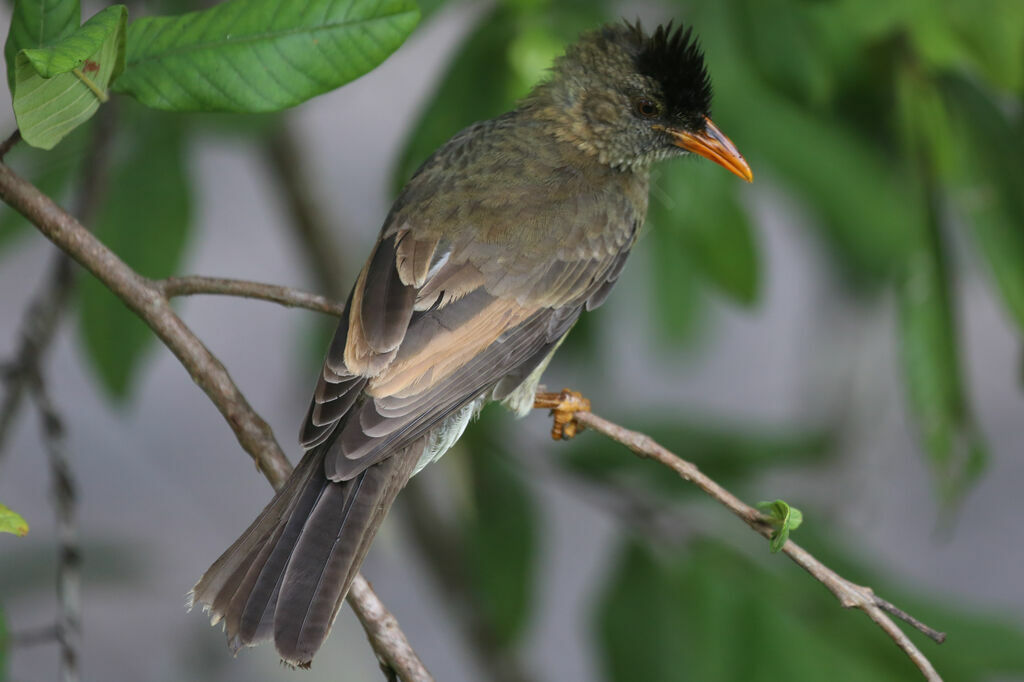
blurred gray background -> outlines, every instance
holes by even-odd
[[[643,252],[632,259],[617,289],[597,315],[616,323],[602,325],[600,358],[595,365],[554,361],[545,383],[586,388],[598,372],[616,392],[590,396],[597,412],[609,418],[647,406],[781,423],[844,417],[842,455],[823,467],[771,473],[750,486],[763,500],[779,497],[820,510],[812,522],[833,536],[847,536],[877,569],[917,589],[990,611],[1024,627],[1024,529],[1016,502],[1024,485],[1024,403],[1019,384],[1020,349],[1009,323],[967,250],[957,249],[954,259],[962,277],[955,304],[962,321],[968,390],[993,453],[987,472],[967,497],[950,529],[938,529],[936,494],[906,415],[891,299],[858,304],[838,293],[825,254],[807,236],[806,217],[777,191],[769,174],[741,192],[754,212],[765,274],[761,305],[749,312],[715,300],[711,331],[685,351],[669,352],[649,339],[650,294]],[[382,678],[360,627],[346,608],[310,673],[293,673],[279,666],[271,646],[243,652],[233,661],[219,632],[184,607],[186,590],[268,501],[272,493],[217,412],[168,351],[154,347],[128,406],[117,410],[102,398],[75,341],[78,328],[68,319],[57,336],[47,372],[53,395],[67,422],[68,448],[79,489],[79,526],[84,548],[82,670],[84,680],[373,680]],[[332,217],[345,271],[352,274],[368,252],[391,199],[390,176],[405,135],[478,7],[450,6],[433,17],[382,67],[340,90],[319,97],[291,113],[311,169],[312,191]],[[549,422],[539,411],[519,424],[516,448],[532,463],[545,521],[533,627],[523,652],[527,666],[549,680],[597,680],[589,622],[592,595],[608,569],[607,558],[620,522],[558,476],[543,474]],[[262,161],[244,142],[211,135],[191,142],[197,236],[189,245],[184,272],[315,287],[292,236],[281,227],[285,210]],[[251,301],[201,296],[176,302],[185,320],[223,361],[254,407],[267,419],[294,460],[299,451],[295,439],[320,357],[308,341],[314,314]],[[0,593],[12,631],[50,624],[56,607],[51,586],[55,527],[38,421],[32,410],[23,409],[0,467],[0,501],[24,514],[32,526],[26,539],[0,535]],[[477,681],[479,673],[400,528],[388,522],[362,568],[439,681]],[[0,264],[0,358],[12,354],[23,308],[44,277],[53,249],[40,235],[30,233],[4,252]],[[694,504],[694,518],[762,562],[781,562],[720,508]],[[25,682],[55,678],[57,649],[48,645],[15,650],[10,679]],[[459,490],[460,452],[422,474]],[[4,92],[0,131],[15,127]],[[788,574],[809,590],[822,589],[797,571]]]

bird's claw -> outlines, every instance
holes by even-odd
[[[590,401],[582,396],[580,392],[564,389],[559,393],[538,392],[535,397],[534,408],[550,409],[553,419],[552,438],[556,440],[567,440],[572,438],[584,427],[574,418],[577,412],[589,412],[591,408]]]

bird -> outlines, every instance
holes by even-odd
[[[710,118],[711,84],[701,47],[691,28],[669,22],[648,33],[638,22],[618,21],[586,32],[553,62],[549,75],[508,113],[465,127],[427,159],[401,190],[352,289],[322,367],[299,437],[306,452],[286,483],[244,533],[210,567],[190,593],[190,604],[201,604],[215,624],[222,621],[232,652],[271,639],[284,663],[307,668],[325,640],[381,522],[408,479],[450,449],[485,403],[500,402],[520,417],[532,410],[541,374],[580,315],[601,305],[618,279],[646,217],[651,167],[655,162],[695,153],[750,181],[754,178],[748,163]]]

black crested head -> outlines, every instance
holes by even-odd
[[[626,24],[630,29],[639,48],[634,58],[638,72],[655,80],[661,85],[669,115],[692,120],[687,122],[697,123],[710,114],[712,88],[701,48],[690,27],[674,26],[672,22],[659,26],[651,36],[646,36],[638,20],[635,24]]]
[[[709,118],[712,90],[702,51],[691,30],[671,23],[660,26],[650,35],[646,34],[639,22],[621,21],[584,34],[554,63],[551,78],[537,86],[519,107],[516,113],[544,121],[541,131],[596,157],[599,162],[615,168],[625,168],[637,171],[648,169],[653,162],[690,152],[704,156],[749,181],[752,177],[749,167],[736,148]]]

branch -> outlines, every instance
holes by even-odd
[[[6,438],[15,420],[27,387],[38,372],[44,356],[49,347],[66,306],[74,281],[70,260],[63,254],[58,254],[54,258],[42,289],[35,295],[24,312],[19,335],[20,341],[18,348],[12,359],[4,363],[3,370],[4,395],[0,408],[0,458],[3,454]]]
[[[153,282],[166,298],[204,294],[222,295],[269,301],[288,307],[296,307],[339,317],[345,312],[345,306],[323,296],[288,287],[244,280],[198,276],[173,277]]]
[[[179,360],[196,383],[224,415],[241,445],[253,457],[264,476],[278,489],[288,477],[291,467],[268,425],[253,409],[234,383],[226,369],[174,312],[158,284],[138,274],[122,261],[76,220],[30,183],[19,177],[6,165],[0,164],[0,198],[31,221],[43,234],[97,278],[146,323]],[[393,618],[367,584],[366,589],[350,590],[349,601],[359,617],[375,624],[373,631],[366,631],[377,656],[384,659],[405,681],[427,682],[432,678],[409,647],[406,652],[392,648],[396,638],[387,636],[400,632],[396,626],[391,629],[381,618]]]
[[[65,447],[64,429],[63,422],[53,403],[41,376],[36,375],[32,385],[34,395],[42,420],[42,429],[50,466],[54,501],[56,511],[59,543],[58,552],[57,587],[58,615],[56,627],[56,636],[61,652],[60,677],[63,682],[76,682],[79,678],[77,647],[81,638],[81,625],[80,572],[81,554],[77,536],[76,509],[76,487]]]
[[[22,139],[21,136],[20,129],[15,129],[0,145],[0,160],[1,162],[8,152]]]
[[[835,595],[844,608],[856,608],[862,611],[894,640],[919,669],[929,682],[941,682],[941,678],[927,658],[886,614],[891,614],[913,626],[940,644],[945,638],[945,634],[932,629],[876,595],[870,587],[855,584],[838,575],[793,541],[789,539],[782,549],[794,562],[809,573]],[[647,435],[627,429],[586,411],[574,412],[572,418],[582,427],[587,427],[624,445],[641,457],[651,459],[670,468],[685,480],[692,483],[727,508],[760,535],[769,538],[774,528],[759,511],[747,505],[699,470],[697,466],[666,449]]]
[[[3,454],[5,439],[19,408],[27,384],[41,372],[42,361],[62,317],[75,284],[75,272],[69,259],[64,253],[56,253],[44,285],[31,301],[23,316],[20,332],[20,344],[5,373],[5,394],[0,409],[0,458]],[[102,108],[96,119],[95,129],[73,203],[73,213],[83,222],[90,222],[105,195],[109,169],[109,150],[116,119],[116,107],[109,106]],[[0,147],[0,160],[21,137],[17,129]]]
[[[361,574],[357,574],[351,586],[347,599],[354,609],[386,674],[393,672],[404,682],[433,682],[433,678],[425,668],[405,636],[394,616],[389,612],[373,591],[371,586]]]

